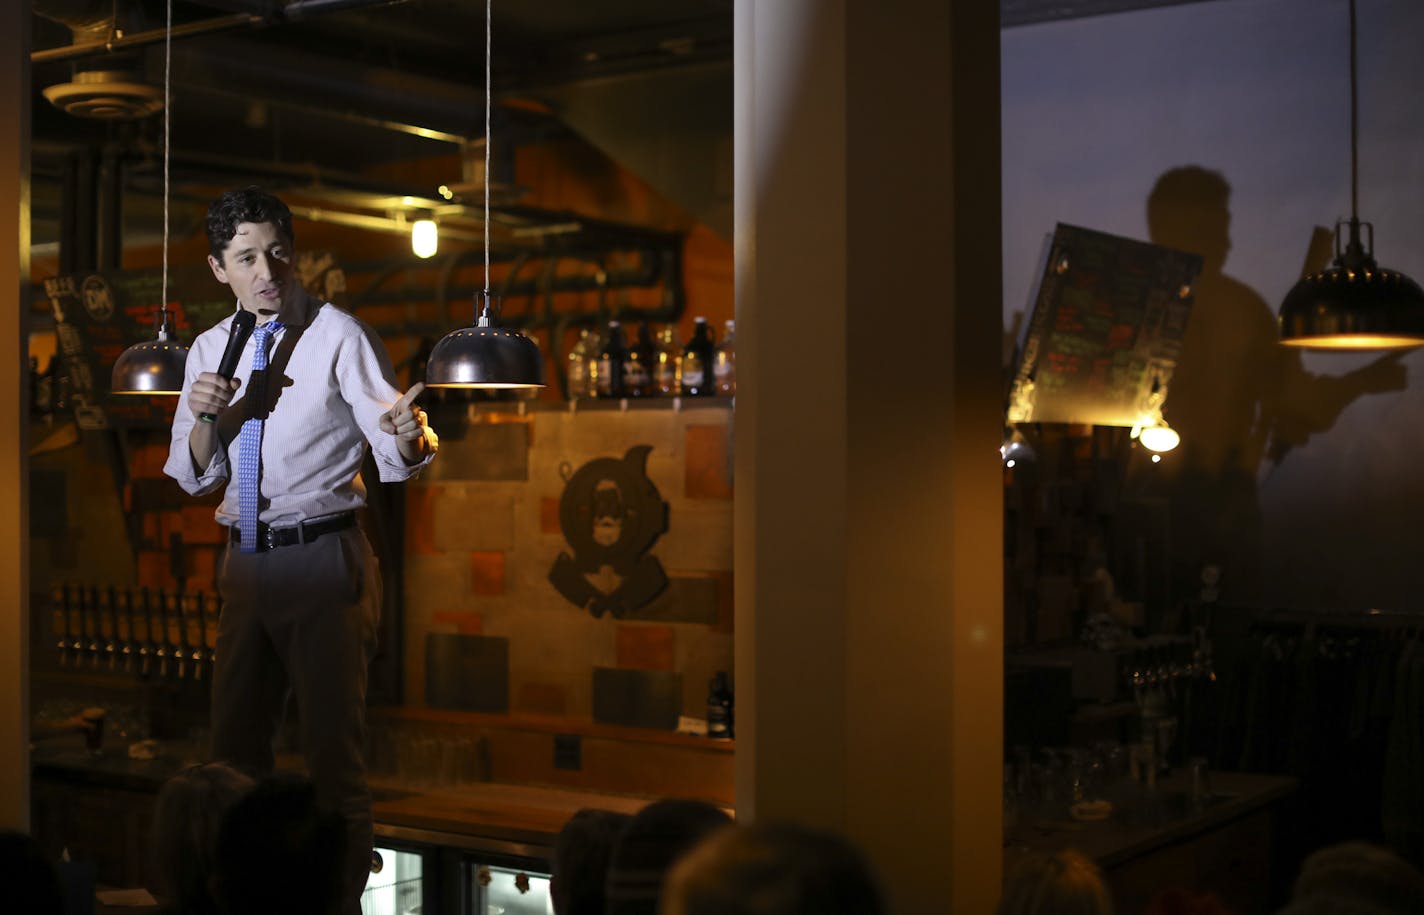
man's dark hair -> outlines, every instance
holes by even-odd
[[[255,185],[225,192],[211,204],[207,213],[206,224],[210,253],[221,265],[226,247],[236,234],[238,226],[243,223],[271,223],[276,225],[290,243],[295,242],[291,211],[284,202]]]
[[[731,825],[733,819],[719,807],[700,801],[680,799],[663,799],[650,804],[635,814],[620,835],[614,847],[608,873],[606,908],[608,915],[655,915],[666,874],[678,859],[704,838],[721,828]]]
[[[846,839],[835,834],[798,825],[757,823],[747,827],[727,827],[701,843],[674,867],[664,894],[662,911],[680,915],[878,915],[886,910],[878,883],[864,855]]]
[[[212,896],[211,881],[220,826],[226,813],[253,785],[253,779],[220,762],[190,767],[172,777],[162,785],[156,802],[151,836],[154,879],[170,910],[188,915],[208,915],[217,911],[217,905]]]
[[[551,861],[551,900],[555,915],[603,915],[605,908],[605,888],[612,852],[619,835],[631,818],[628,814],[586,807],[578,811],[568,820],[555,839]]]
[[[347,826],[343,817],[318,805],[314,784],[306,777],[278,775],[261,782],[230,807],[219,830],[216,861],[216,894],[221,910],[228,915],[334,915],[340,908],[347,843]]]

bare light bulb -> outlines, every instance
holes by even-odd
[[[436,254],[438,249],[438,227],[434,220],[428,219],[421,219],[412,223],[411,234],[411,244],[413,253],[419,258],[429,258]]]

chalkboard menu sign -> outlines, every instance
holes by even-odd
[[[157,268],[131,271],[79,274],[46,279],[42,291],[54,316],[59,354],[69,379],[69,397],[80,429],[129,428],[154,428],[170,425],[178,399],[171,396],[115,396],[110,393],[112,366],[125,349],[133,344],[156,338],[155,313],[162,295],[162,273]],[[205,264],[170,268],[167,290],[168,306],[178,341],[189,346],[197,334],[216,324],[233,311],[236,303],[227,286],[218,282]],[[345,276],[329,253],[310,252],[300,255],[296,271],[304,286],[316,297],[341,304],[345,293]]]
[[[1134,427],[1166,397],[1192,303],[1192,285],[1201,269],[1201,258],[1195,255],[1079,227],[1059,224],[1049,241],[1032,312],[1009,393],[1007,419],[1011,423],[1052,422]]]

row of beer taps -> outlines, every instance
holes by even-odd
[[[202,590],[192,594],[176,591],[73,585],[66,583],[54,588],[54,620],[55,644],[61,666],[105,670],[149,676],[202,680],[215,655],[208,639],[208,599]]]

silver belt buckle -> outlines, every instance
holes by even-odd
[[[268,527],[263,530],[260,535],[264,544],[266,550],[270,550],[275,549],[278,545],[277,532],[274,528]]]

